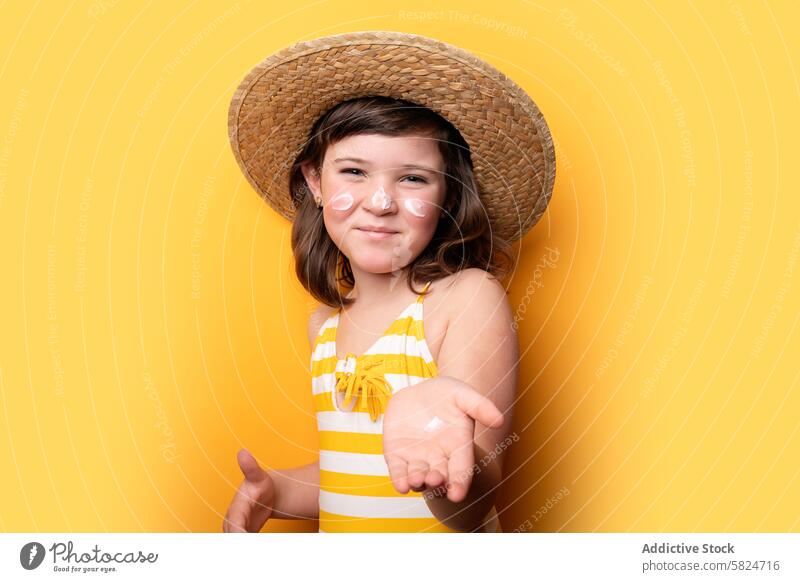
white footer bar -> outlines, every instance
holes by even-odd
[[[0,580],[96,579],[111,580],[156,580],[194,575],[210,580],[263,573],[263,579],[318,579],[326,582],[423,579],[428,580],[695,580],[800,581],[800,534],[694,533],[638,534],[361,534],[323,535],[303,533],[221,534],[104,534],[12,533],[0,535]]]

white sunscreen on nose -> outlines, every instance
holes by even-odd
[[[391,200],[381,185],[378,190],[373,193],[371,201],[373,206],[378,206],[383,210],[387,210],[391,205]]]
[[[331,200],[330,205],[334,210],[345,211],[349,209],[353,206],[354,200],[353,196],[348,192],[344,192],[337,195]]]
[[[422,218],[426,216],[426,213],[424,212],[425,204],[422,200],[414,198],[409,198],[404,200],[404,205],[408,211],[412,213],[415,216]]]

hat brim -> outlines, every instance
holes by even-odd
[[[460,132],[469,145],[480,196],[496,234],[510,242],[522,237],[541,217],[551,197],[555,176],[555,154],[551,134],[540,110],[525,91],[497,69],[463,49],[432,38],[394,31],[370,31],[334,35],[294,44],[269,56],[248,73],[232,96],[228,114],[229,136],[235,157],[250,184],[280,214],[292,221],[296,212],[289,189],[289,171],[298,154],[302,151],[315,120],[339,102],[357,97],[379,95],[404,99],[428,107],[450,121]]]

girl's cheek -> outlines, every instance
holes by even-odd
[[[404,205],[407,210],[413,215],[419,218],[425,218],[429,213],[428,203],[427,202],[417,198],[408,198],[404,200]]]
[[[354,201],[354,197],[348,192],[343,192],[333,197],[329,204],[332,209],[337,211],[344,212],[348,210],[353,207]]]

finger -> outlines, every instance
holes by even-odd
[[[463,387],[460,390],[456,391],[455,398],[458,408],[475,420],[488,427],[497,428],[503,425],[504,416],[491,400],[471,388]]]
[[[252,501],[252,495],[245,480],[237,491],[228,507],[225,520],[228,533],[246,530],[249,521],[251,517],[253,504]]]
[[[460,446],[452,451],[448,460],[448,465],[449,477],[447,498],[455,503],[462,501],[467,496],[472,479],[472,470],[474,459],[473,443],[470,441],[466,445]]]
[[[237,460],[240,468],[247,481],[256,482],[262,481],[266,476],[266,472],[258,464],[256,460],[248,450],[242,448],[237,454]]]
[[[225,519],[224,528],[227,533],[246,533],[246,526],[247,518],[245,513],[238,511],[233,512]]]
[[[446,483],[448,474],[447,459],[442,453],[429,458],[428,462],[430,469],[426,478],[425,483],[427,487],[432,488],[438,487]]]
[[[243,533],[246,531],[244,527],[238,521],[234,523],[226,519],[225,526],[226,533]]]
[[[426,475],[429,468],[427,462],[420,459],[415,459],[408,462],[408,483],[411,489],[415,491],[420,491],[425,488],[424,484]]]
[[[407,494],[409,491],[408,474],[408,463],[397,455],[390,455],[385,456],[391,479],[396,490],[403,494]]]

